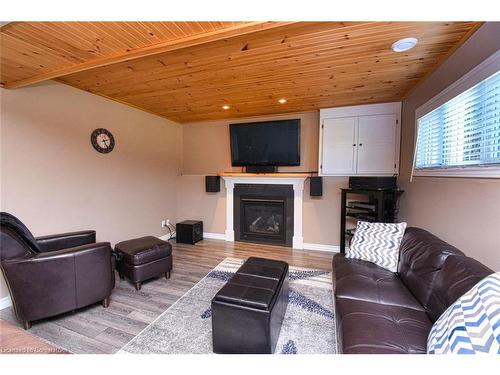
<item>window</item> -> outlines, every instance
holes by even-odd
[[[486,66],[480,66],[425,105],[418,109],[416,114],[417,126],[416,149],[414,163],[414,176],[457,176],[500,177],[500,71],[498,70],[499,54],[495,54]]]

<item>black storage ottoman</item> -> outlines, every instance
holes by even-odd
[[[212,322],[213,352],[218,353],[240,353],[269,354],[274,352],[288,302],[288,266],[286,262],[250,257],[212,300]]]

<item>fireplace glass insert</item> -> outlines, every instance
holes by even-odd
[[[277,199],[256,199],[242,198],[241,203],[242,207],[241,212],[241,237],[245,240],[260,240],[281,243],[285,243],[285,224],[284,220],[285,214],[285,201]]]

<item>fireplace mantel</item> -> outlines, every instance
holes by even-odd
[[[296,249],[303,249],[303,199],[304,181],[311,175],[306,173],[283,173],[261,174],[233,173],[220,173],[219,175],[224,179],[226,191],[226,221],[225,240],[233,242],[235,237],[234,232],[234,188],[235,184],[269,184],[292,185],[294,192],[294,230],[292,242],[292,247]]]
[[[224,178],[225,177],[256,177],[260,178],[265,177],[290,178],[302,178],[306,179],[306,178],[311,176],[311,173],[299,173],[301,172],[295,173],[254,173],[232,172],[222,172],[218,175]]]

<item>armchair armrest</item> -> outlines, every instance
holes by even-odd
[[[92,230],[82,231],[65,233],[45,236],[35,238],[39,247],[41,252],[54,251],[64,249],[71,248],[83,245],[95,243],[96,241],[96,232]]]
[[[90,253],[104,251],[111,251],[109,242],[100,242],[98,243],[84,244],[84,245],[73,247],[39,253],[34,256],[30,258],[11,260],[10,263],[44,262],[50,260],[55,260],[67,257],[82,257]]]
[[[18,319],[25,321],[31,321],[73,310],[108,298],[113,287],[112,278],[111,248],[109,242],[103,242],[50,252],[40,253],[30,258],[13,259],[2,262],[2,270],[11,292],[15,312]]]

